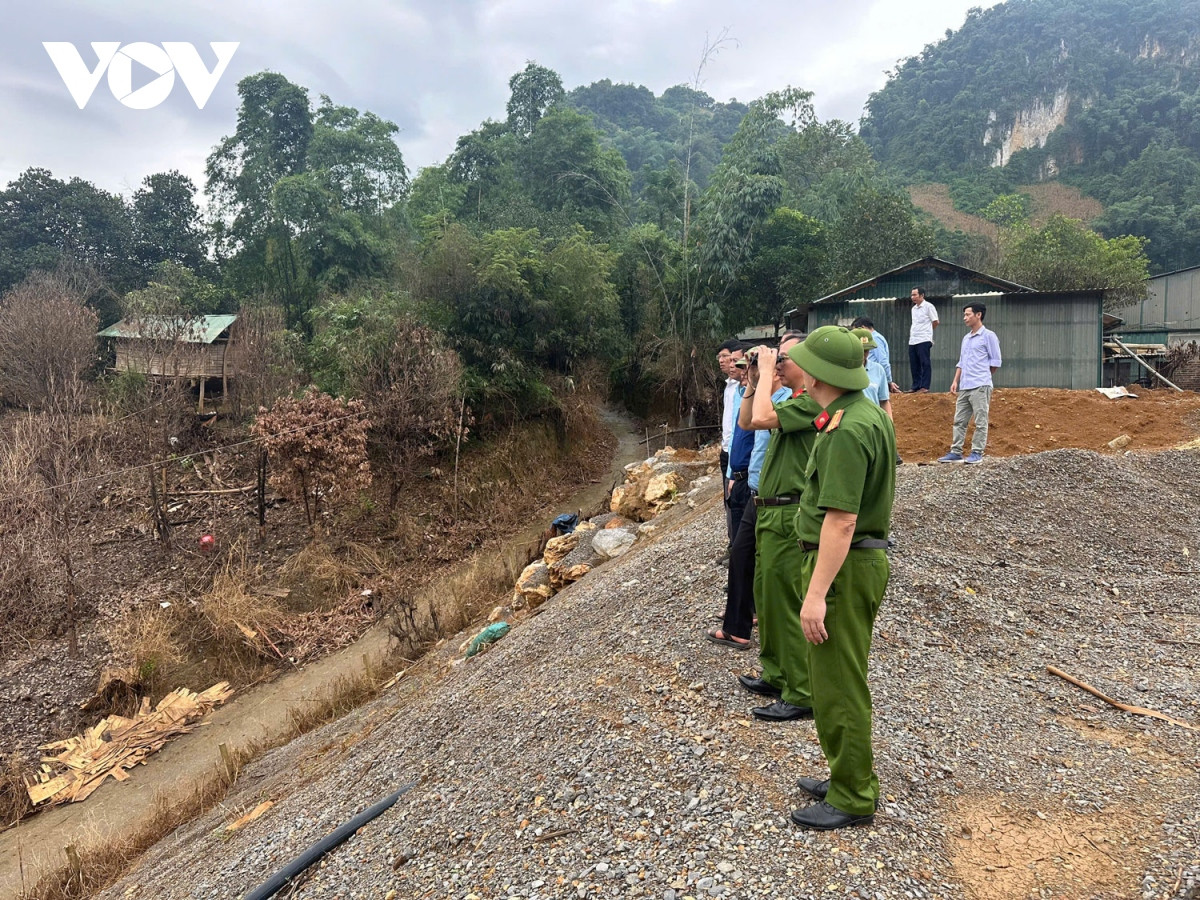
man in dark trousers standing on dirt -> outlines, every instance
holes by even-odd
[[[774,700],[753,710],[754,717],[767,721],[787,721],[812,715],[807,646],[800,625],[799,614],[801,595],[799,578],[802,556],[793,536],[792,521],[798,507],[810,451],[817,435],[813,420],[822,412],[819,405],[803,391],[803,374],[787,352],[799,344],[799,334],[790,331],[783,335],[779,351],[766,346],[757,348],[759,377],[765,380],[774,369],[793,396],[776,404],[764,388],[750,387],[742,405],[743,426],[758,430],[773,429],[760,475],[756,509],[756,556],[754,594],[759,621],[761,675],[738,675],[739,684],[751,692]]]
[[[939,323],[937,312],[933,304],[925,300],[925,291],[923,287],[912,288],[910,295],[912,304],[909,343],[909,356],[912,379],[912,392],[928,393],[931,383],[931,354],[934,338],[934,332]]]
[[[796,536],[804,553],[801,580],[804,596],[800,614],[802,630],[809,643],[809,667],[813,711],[818,738],[830,768],[830,779],[801,778],[799,786],[821,802],[792,812],[795,824],[820,831],[873,822],[879,792],[871,741],[872,713],[867,671],[874,622],[891,573],[886,550],[895,485],[895,434],[890,418],[861,393],[868,383],[860,340],[844,327],[826,326],[817,329],[788,353],[806,374],[806,389],[823,408],[807,470],[807,480],[795,520]]]

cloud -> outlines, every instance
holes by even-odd
[[[398,142],[411,169],[444,160],[457,138],[489,118],[503,118],[509,78],[531,59],[558,71],[568,88],[604,78],[643,84],[655,92],[694,79],[705,45],[726,36],[701,71],[702,88],[717,99],[747,101],[787,85],[813,90],[819,117],[858,121],[868,94],[882,86],[886,70],[962,23],[971,0],[914,0],[902,5],[880,0],[846,0],[836,5],[810,0],[776,0],[731,4],[724,0],[616,0],[588,3],[564,0],[365,0],[349,5],[300,0],[286,5],[233,2],[164,4],[139,0],[103,10],[88,4],[53,0],[10,10],[0,42],[0,121],[6,124],[0,149],[0,185],[31,165],[49,168],[58,177],[81,176],[109,190],[130,192],[150,173],[176,167],[202,185],[204,159],[215,144],[236,127],[238,79],[268,68],[337,103],[373,111],[399,125]],[[89,41],[190,41],[212,65],[207,41],[240,41],[240,47],[203,111],[197,109],[180,83],[162,106],[142,111],[127,109],[111,96],[103,79],[85,110],[78,110],[41,45],[51,41],[73,41],[90,63]]]

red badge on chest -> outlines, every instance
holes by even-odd
[[[827,410],[823,410],[814,420],[814,426],[817,431],[821,431],[827,425],[831,417]]]

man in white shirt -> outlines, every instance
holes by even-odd
[[[909,358],[912,377],[912,392],[928,393],[931,382],[931,352],[933,344],[933,334],[939,323],[937,311],[931,303],[925,300],[925,288],[917,287],[912,289],[910,296],[912,303],[911,315],[912,319],[909,340]]]

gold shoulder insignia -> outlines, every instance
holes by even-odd
[[[840,409],[835,412],[828,425],[824,430],[826,434],[832,432],[838,428],[843,417],[844,409]]]

